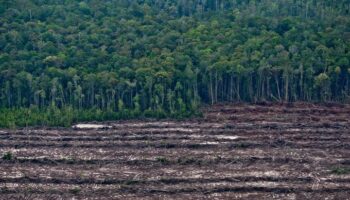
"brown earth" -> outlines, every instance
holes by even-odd
[[[299,103],[285,105],[264,103],[259,105],[234,104],[228,105],[218,105],[204,108],[204,118],[181,121],[130,121],[108,122],[109,128],[101,129],[66,129],[38,128],[14,130],[0,130],[0,151],[1,155],[11,151],[12,159],[0,159],[0,199],[217,199],[350,199],[350,105],[340,105],[336,104],[318,105]]]

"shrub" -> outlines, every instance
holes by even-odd
[[[342,175],[346,174],[350,174],[350,168],[348,167],[336,167],[331,170],[331,171],[333,174]]]
[[[75,187],[71,189],[70,190],[71,193],[76,195],[77,194],[81,191],[81,188],[79,187]]]
[[[158,157],[157,156],[156,161],[161,163],[163,164],[165,164],[169,163],[169,160],[164,157]]]
[[[6,153],[2,156],[3,161],[4,160],[12,160],[13,158],[13,156],[11,152],[8,152]]]

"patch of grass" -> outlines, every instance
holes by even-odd
[[[69,190],[70,192],[71,193],[76,195],[77,194],[81,191],[81,188],[79,187],[75,187]]]
[[[67,157],[62,159],[66,164],[74,164],[76,160],[74,158],[70,157]]]
[[[222,158],[221,156],[215,156],[217,157],[213,160],[217,163],[219,162],[223,159]]]
[[[8,152],[6,153],[2,156],[3,161],[4,160],[8,160],[9,161],[13,159],[13,156],[11,152]]]
[[[350,174],[350,167],[334,167],[331,171],[331,173],[339,175]]]
[[[187,165],[194,164],[201,165],[202,163],[202,161],[194,158],[180,158],[177,160],[178,164],[183,165]]]
[[[157,156],[156,161],[161,163],[164,164],[168,164],[170,162],[167,158],[163,157],[158,157]]]
[[[185,119],[193,117],[202,117],[202,113],[196,109],[188,111],[186,110],[173,113],[168,112],[161,109],[155,110],[136,111],[132,109],[124,109],[118,113],[113,110],[99,109],[95,107],[87,109],[79,109],[69,106],[65,106],[61,108],[54,106],[49,106],[44,108],[40,108],[36,106],[32,106],[29,108],[0,108],[0,128],[9,128],[14,129],[18,127],[44,126],[55,127],[69,127],[73,124],[78,122],[95,121],[108,121],[112,120],[149,118],[162,119],[170,118],[173,119]]]
[[[128,185],[126,186],[133,185],[139,183],[139,181],[135,180],[126,180],[124,183],[124,185]]]

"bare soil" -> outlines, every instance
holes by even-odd
[[[0,155],[10,152],[12,157],[0,159],[0,199],[156,199],[301,199],[350,199],[350,105],[333,104],[319,105],[305,103],[283,104],[265,104],[256,105],[236,104],[211,106],[203,108],[204,118],[181,121],[128,121],[108,122],[97,126],[93,124],[77,125],[72,128],[35,128],[12,130],[0,130]]]

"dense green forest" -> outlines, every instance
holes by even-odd
[[[144,117],[188,116],[196,112],[201,103],[213,104],[218,102],[301,101],[350,101],[350,0],[132,0],[0,0],[0,126],[5,127],[32,125],[67,125],[80,120],[102,120]]]

